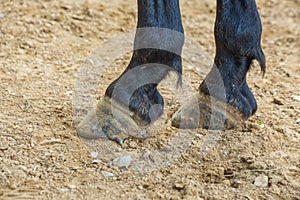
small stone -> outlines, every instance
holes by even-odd
[[[119,168],[128,168],[131,162],[131,158],[132,159],[130,155],[125,155],[127,156],[118,157],[113,160],[113,165]]]
[[[285,64],[284,62],[280,62],[279,65],[280,66],[282,67],[286,65]]]
[[[300,124],[300,118],[296,120],[296,124]]]
[[[12,183],[8,185],[9,189],[13,190],[17,189],[17,188],[16,184]]]
[[[98,152],[91,152],[92,159],[93,158],[97,158],[99,154]]]
[[[63,94],[68,95],[72,95],[72,91],[67,91]]]
[[[192,65],[188,65],[187,64],[186,69],[191,70],[194,68]]]
[[[263,115],[259,113],[254,114],[258,117],[261,117]]]
[[[300,96],[293,96],[293,100],[298,101],[300,102]]]
[[[114,177],[116,175],[114,174],[109,172],[103,171],[102,172],[103,176],[108,177]]]
[[[22,165],[20,165],[19,168],[23,170],[25,173],[27,171],[27,167]]]
[[[76,185],[73,184],[69,184],[67,187],[72,190],[72,189],[76,189]]]
[[[139,184],[138,189],[142,190],[144,188],[142,187],[144,186],[140,185]]]
[[[94,160],[93,159],[92,164],[97,164],[101,163],[101,160],[96,160],[98,159]]]
[[[268,176],[262,175],[259,176],[255,179],[254,184],[255,185],[259,187],[267,187],[268,185],[268,180],[269,180]]]
[[[146,134],[146,130],[144,129],[140,131],[141,136],[144,136]]]
[[[66,188],[60,188],[59,191],[61,192],[65,192],[63,193],[67,192],[71,192],[70,189]]]
[[[274,98],[273,100],[273,104],[274,103],[278,105],[284,105],[284,103],[282,99],[278,98]]]
[[[180,183],[176,183],[175,182],[174,187],[176,190],[181,190],[185,188],[187,186],[183,183],[182,183],[178,182]]]
[[[0,19],[5,17],[6,16],[2,13],[0,13]]]
[[[241,185],[241,181],[240,181],[237,179],[233,179],[233,181],[231,185],[232,187],[237,188]]]

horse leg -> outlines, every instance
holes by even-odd
[[[79,127],[78,132],[80,136],[88,138],[97,138],[99,135],[96,130],[89,125],[91,121],[95,121],[95,117],[99,123],[97,127],[101,129],[102,135],[106,135],[109,139],[122,143],[127,136],[124,132],[123,128],[133,122],[141,126],[149,125],[162,115],[163,111],[164,101],[157,88],[160,81],[171,71],[176,71],[180,78],[182,70],[181,61],[181,52],[184,41],[184,34],[179,5],[179,0],[138,0],[138,22],[135,37],[133,54],[130,63],[122,75],[110,84],[107,89],[103,100],[98,103],[95,115],[91,116],[82,122]],[[114,121],[113,117],[121,118],[120,120],[125,122],[120,124]],[[112,109],[117,110],[118,116],[112,116]],[[128,109],[130,113],[123,111]]]
[[[192,111],[195,103],[195,100],[182,107],[178,112],[174,114],[172,121],[173,126],[185,128],[191,128],[190,126],[196,124],[200,127],[208,129],[217,129],[230,128],[241,122],[245,121],[256,112],[257,108],[256,101],[248,86],[246,79],[247,73],[251,66],[253,60],[256,59],[259,63],[264,74],[265,71],[265,59],[264,54],[261,48],[261,41],[262,27],[259,14],[257,9],[255,0],[217,0],[217,8],[215,26],[214,30],[216,47],[216,53],[213,67],[205,79],[201,84],[199,88],[199,93],[196,98],[199,105],[199,116],[195,116]],[[199,123],[191,123],[191,121],[199,121]]]

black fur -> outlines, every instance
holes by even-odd
[[[107,97],[112,97],[114,91],[117,84],[123,96],[130,95],[129,108],[134,114],[138,118],[148,124],[159,117],[163,112],[164,101],[157,88],[158,83],[166,76],[171,69],[177,71],[181,76],[182,70],[181,52],[184,41],[183,30],[179,5],[179,0],[138,0],[138,22],[134,45],[135,47],[132,58],[125,72],[107,88],[106,93]],[[215,65],[202,83],[199,88],[200,92],[213,96],[227,102],[240,110],[246,119],[255,113],[257,107],[256,102],[247,84],[246,77],[254,58],[260,63],[261,69],[265,73],[265,58],[260,44],[261,40],[262,27],[255,0],[217,0],[217,11],[214,31],[216,46]],[[125,73],[139,66],[151,63],[155,63],[167,66],[170,68],[152,68],[158,69],[154,72],[150,70],[141,73],[141,77],[153,76],[153,83],[144,85],[135,90],[134,94],[129,94],[128,85],[118,85],[118,83]],[[163,35],[155,30],[143,32],[138,29],[148,27],[164,28],[182,33],[182,37],[173,38],[167,34]],[[143,42],[150,44],[154,43],[164,47],[164,49],[152,48],[138,48]],[[157,103],[162,107],[151,114],[150,108]],[[124,82],[135,85],[136,77],[132,77]],[[117,100],[122,102],[122,96]],[[222,93],[222,86],[225,91]]]
[[[216,53],[214,63],[218,70],[212,70],[200,86],[200,91],[202,92],[222,99],[218,93],[218,90],[210,89],[209,85],[214,85],[213,81],[216,76],[215,72],[220,73],[225,89],[225,93],[224,100],[232,105],[242,112],[245,118],[246,119],[255,113],[257,109],[256,101],[247,84],[246,76],[251,66],[253,60],[256,59],[260,64],[262,72],[264,73],[266,68],[264,54],[261,48],[261,41],[262,27],[260,18],[257,9],[255,0],[217,0],[217,9],[214,34],[215,32]]]
[[[172,70],[177,71],[180,77],[182,73],[182,67],[181,52],[184,41],[184,32],[181,20],[181,17],[179,5],[179,0],[138,0],[138,22],[134,45],[135,50],[134,50],[132,58],[127,68],[122,75],[107,88],[106,93],[107,97],[112,97],[113,92],[117,83],[122,76],[133,68],[143,66],[144,64],[155,63],[166,66],[164,69],[158,70],[154,73],[148,73],[144,72],[145,76],[153,76],[153,84],[148,84],[138,88],[130,98],[129,109],[139,118],[145,122],[145,124],[149,124],[160,116],[163,112],[164,101],[157,88],[158,83]],[[164,28],[178,32],[180,34],[176,34],[177,38],[172,38],[172,35],[162,34]],[[143,43],[150,44],[148,45],[154,44],[159,45],[165,49],[149,48],[139,48]],[[160,105],[161,109],[156,111],[156,113],[149,113],[151,106],[156,105],[156,104]],[[149,27],[161,28],[159,29],[147,29],[144,31],[138,29]],[[136,84],[136,83],[133,77],[130,84]],[[128,86],[123,88],[125,94]]]

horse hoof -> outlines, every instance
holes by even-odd
[[[105,97],[99,101],[96,108],[92,109],[80,123],[77,128],[77,134],[82,138],[91,140],[94,139],[107,139],[115,141],[120,144],[124,143],[125,139],[129,137],[129,133],[133,134],[139,131],[139,127],[136,121],[133,120],[130,116],[129,111],[127,111],[117,104],[112,102],[112,100],[106,97]]]
[[[240,124],[245,121],[242,113],[232,106],[211,96],[206,95],[202,93],[197,93],[185,104],[176,112],[173,115],[171,121],[173,126],[177,128],[186,129],[192,129],[201,128],[211,130],[221,130],[230,129]]]

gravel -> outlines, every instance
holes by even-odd
[[[300,96],[295,96],[294,95],[293,100],[298,101],[300,102]]]
[[[113,165],[119,168],[128,168],[130,164],[132,159],[130,155],[126,155],[124,156],[115,158],[113,161]]]
[[[259,187],[267,187],[268,185],[268,180],[269,180],[268,176],[262,175],[259,176],[255,179],[254,184],[255,185]]]

